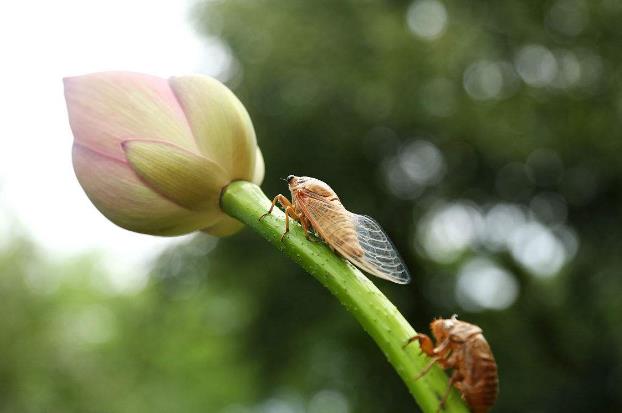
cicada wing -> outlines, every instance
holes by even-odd
[[[355,225],[359,244],[364,253],[363,256],[364,261],[372,267],[375,271],[368,271],[378,276],[400,284],[407,284],[410,280],[410,275],[402,259],[390,239],[375,220],[367,216],[351,214]]]
[[[331,202],[311,194],[298,202],[305,216],[309,219],[314,230],[333,248],[349,260],[356,264],[353,258],[362,255],[362,251],[358,243],[358,236],[356,230],[356,226],[351,213],[344,208],[339,202]]]
[[[316,232],[332,247],[348,260],[361,269],[371,274],[397,283],[404,284],[410,282],[410,276],[402,260],[388,237],[377,223],[371,218],[349,212],[338,202],[332,202],[312,196],[308,196],[300,200],[300,208],[311,223]]]

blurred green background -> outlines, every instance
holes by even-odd
[[[278,178],[291,174],[314,176],[330,184],[350,211],[374,216],[390,235],[412,272],[413,282],[405,287],[374,279],[417,330],[426,331],[431,318],[457,313],[461,319],[480,325],[496,356],[501,377],[497,412],[622,412],[622,86],[622,3],[616,0],[498,1],[229,0],[197,2],[191,13],[194,24],[207,38],[223,42],[229,63],[221,76],[242,100],[251,114],[266,163],[265,193],[269,196],[288,190]],[[162,412],[283,413],[413,412],[418,408],[380,351],[340,304],[312,278],[248,230],[222,241],[201,235],[160,255],[143,290],[115,295],[102,285],[104,270],[95,254],[62,261],[38,253],[28,237],[15,233],[0,248],[0,412]]]

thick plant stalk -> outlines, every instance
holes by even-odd
[[[322,242],[312,242],[306,239],[300,226],[295,224],[290,226],[290,231],[281,242],[280,238],[284,230],[284,213],[276,208],[260,222],[258,218],[270,208],[270,201],[257,185],[243,181],[235,181],[224,189],[221,198],[221,207],[227,214],[238,219],[260,234],[278,249],[286,254],[323,284],[351,312],[361,325],[374,340],[401,377],[423,411],[427,413],[438,412],[440,402],[448,384],[448,378],[440,368],[436,366],[422,378],[413,380],[431,360],[421,353],[416,342],[404,349],[403,345],[415,334],[414,330],[394,306],[378,288],[356,268],[337,255]],[[444,412],[451,413],[468,412],[457,391],[453,389],[447,401]]]

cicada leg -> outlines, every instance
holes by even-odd
[[[430,337],[425,334],[419,333],[409,339],[403,347],[404,348],[414,341],[418,341],[420,345],[421,350],[425,353],[430,356],[434,356],[435,354],[432,341]]]
[[[309,232],[310,224],[307,218],[298,212],[296,210],[293,204],[282,194],[278,194],[273,200],[271,206],[268,211],[259,218],[260,222],[263,218],[271,213],[277,202],[284,208],[286,216],[286,228],[284,233],[281,237],[281,241],[285,235],[289,230],[289,218],[291,217],[295,220],[300,222],[303,228],[306,239],[310,240]]]
[[[452,385],[453,385],[460,382],[464,379],[462,375],[456,370],[457,371],[454,371],[448,383],[448,385],[442,398],[439,404],[439,406],[436,413],[438,413],[442,410],[444,409],[446,401],[448,397],[451,390]]]
[[[309,233],[309,229],[311,226],[309,221],[303,214],[299,214],[300,220],[300,222],[303,228],[306,240],[313,241],[310,236]]]
[[[449,346],[452,342],[451,338],[446,338],[442,343],[435,348],[433,349],[432,354],[435,355],[441,355],[446,352],[449,348]]]
[[[286,228],[284,233],[281,237],[281,241],[285,235],[289,230],[289,219],[290,217],[299,222],[300,222],[303,228],[306,239],[310,240],[309,230],[311,226],[309,220],[305,216],[298,212],[292,203],[282,194],[277,194],[279,195],[275,196],[268,211],[259,218],[260,222],[263,218],[271,213],[277,202],[284,208],[286,216]]]
[[[413,380],[417,380],[425,375],[439,359],[440,357],[439,355],[435,354],[434,350],[433,343],[430,337],[425,334],[419,333],[409,339],[403,347],[404,348],[411,343],[415,341],[419,341],[421,351],[433,359],[415,376]]]
[[[295,210],[292,206],[287,206],[285,210],[285,231],[282,235],[281,237],[281,241],[282,241],[284,237],[289,231],[289,219],[290,217],[297,221],[301,221],[301,217],[300,216]],[[305,231],[305,236],[307,233],[307,228],[305,228],[303,223],[303,227]]]
[[[285,196],[281,194],[279,194],[274,197],[271,206],[268,211],[259,218],[260,222],[263,218],[271,213],[277,202],[279,202],[284,209],[286,209],[289,207],[293,207],[292,203]]]
[[[433,357],[431,361],[412,379],[415,381],[419,379],[429,372],[429,371],[432,367],[439,359],[439,357]]]

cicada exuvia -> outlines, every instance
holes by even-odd
[[[276,203],[279,202],[285,210],[286,219],[284,232],[281,239],[289,232],[289,217],[300,222],[308,239],[310,228],[334,250],[360,269],[370,274],[404,285],[410,281],[410,275],[398,252],[388,237],[376,221],[369,217],[350,212],[343,206],[335,192],[326,183],[314,178],[289,175],[287,179],[292,198],[291,203],[284,195],[280,194],[275,197],[269,210],[260,219],[271,213]]]
[[[447,390],[441,400],[439,407],[439,411],[443,408],[452,384],[459,390],[473,413],[487,413],[495,403],[498,392],[498,378],[497,365],[490,347],[484,336],[481,328],[473,324],[458,320],[456,314],[449,319],[436,319],[431,322],[430,328],[436,340],[436,348],[429,336],[420,333],[409,339],[406,345],[414,341],[418,341],[423,352],[432,358],[431,363],[421,371],[416,378],[420,378],[427,373],[434,363],[438,363],[445,369],[452,369],[452,373]]]

